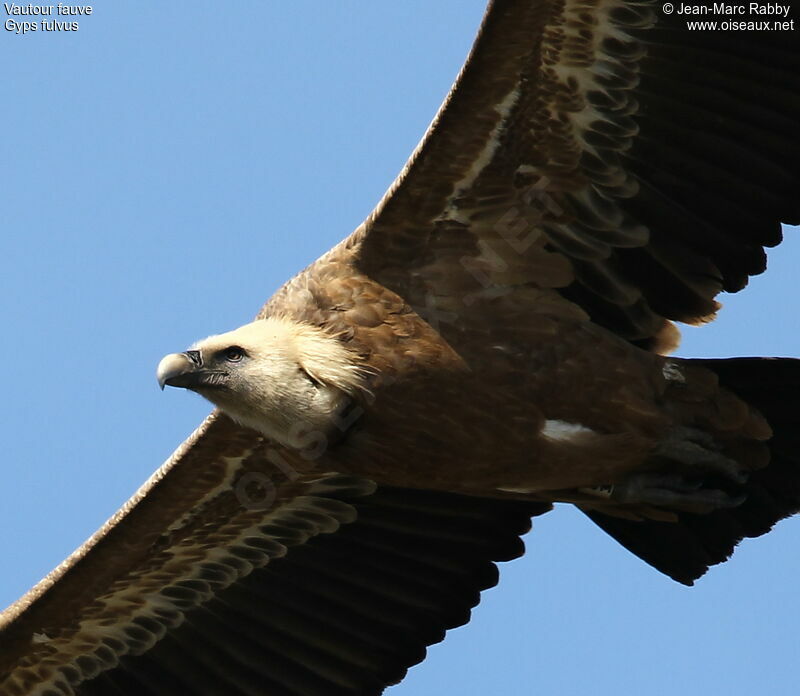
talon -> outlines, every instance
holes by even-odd
[[[587,487],[582,487],[578,489],[579,492],[595,496],[601,498],[613,498],[614,486],[609,484],[602,485]]]

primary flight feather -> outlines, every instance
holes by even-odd
[[[481,590],[496,583],[495,561],[517,557],[530,519],[559,501],[573,502],[629,549],[676,580],[688,584],[728,556],[740,539],[766,532],[776,521],[800,509],[800,470],[793,432],[800,394],[800,365],[791,359],[684,360],[665,356],[679,341],[673,321],[700,323],[713,319],[718,292],[739,290],[766,265],[763,248],[780,242],[780,222],[800,222],[797,128],[800,123],[800,55],[789,34],[695,33],[648,2],[498,0],[490,5],[468,62],[423,141],[375,211],[354,233],[281,288],[252,323],[164,357],[158,368],[159,384],[195,390],[219,408],[102,530],[4,614],[0,623],[0,694],[376,694],[401,677],[446,630],[466,622]]]

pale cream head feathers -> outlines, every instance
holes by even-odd
[[[298,438],[310,431],[329,432],[333,418],[350,397],[365,387],[365,371],[354,354],[337,338],[314,326],[276,318],[255,321],[227,333],[211,336],[196,343],[186,353],[167,355],[159,366],[158,376],[161,383],[193,389],[211,401],[237,422],[255,429],[285,445],[294,446]]]

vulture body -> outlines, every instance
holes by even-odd
[[[666,356],[679,342],[673,321],[697,324],[714,318],[717,293],[737,291],[765,267],[764,248],[780,242],[780,223],[800,223],[800,53],[790,34],[689,32],[682,17],[663,15],[658,4],[617,0],[497,0],[490,4],[468,61],[420,146],[376,209],[356,231],[281,288],[252,323],[165,357],[157,370],[160,384],[195,390],[219,407],[95,536],[1,616],[0,693],[16,696],[203,694],[376,695],[401,678],[449,628],[466,623],[480,591],[497,583],[495,562],[518,557],[531,519],[561,501],[573,503],[627,548],[675,580],[689,584],[730,555],[736,544],[800,510],[800,463],[794,431],[800,411],[800,362],[789,359],[688,360]]]

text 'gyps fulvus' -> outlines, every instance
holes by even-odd
[[[559,2],[493,2],[467,65],[424,140],[384,199],[359,229],[277,292],[252,324],[204,340],[161,361],[160,383],[194,389],[220,408],[93,539],[4,614],[0,628],[0,694],[375,694],[396,681],[451,627],[464,623],[481,590],[497,582],[493,562],[517,557],[531,516],[546,512],[554,501],[573,502],[635,554],[676,580],[689,583],[729,556],[739,539],[764,533],[778,520],[800,509],[800,472],[794,443],[800,368],[792,359],[681,360],[661,357],[678,343],[672,320],[698,324],[714,316],[718,292],[739,290],[766,265],[763,249],[780,241],[780,222],[800,222],[797,128],[800,124],[800,57],[791,33],[689,33],[683,16],[665,16],[651,3]]]

